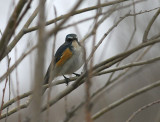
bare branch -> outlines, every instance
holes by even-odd
[[[109,64],[114,62],[112,61],[116,61],[116,62],[121,60],[127,57],[133,53],[139,50],[140,49],[150,45],[152,45],[159,42],[160,40],[160,39],[156,39],[152,40],[148,41],[150,42],[143,43],[134,48],[131,49],[125,52],[112,57],[94,66],[95,72],[94,70],[95,73],[103,70],[109,66],[111,65]]]
[[[4,102],[4,98],[7,84],[8,80],[8,76],[6,79],[5,85],[3,89],[2,101],[1,103],[0,114],[0,118],[2,113]],[[8,64],[8,68],[7,71],[9,69],[10,61],[12,59],[9,59]]]
[[[79,10],[74,11],[74,14],[73,12],[71,16],[82,13],[93,10],[97,9],[99,7],[104,7],[116,4],[127,1],[131,1],[129,0],[116,0],[114,1],[108,2],[101,4],[98,6],[97,5],[89,7]],[[67,14],[63,15],[62,15],[54,19],[47,22],[46,25],[49,25],[63,19],[67,17],[70,13]],[[37,30],[38,27],[36,25],[35,27],[31,27],[31,28],[25,30],[25,33],[31,32]]]
[[[12,72],[15,68],[16,67],[20,64],[23,59],[35,49],[37,48],[37,44],[36,46],[33,46],[30,50],[23,54],[22,54],[21,58],[20,56],[18,60],[17,58],[17,61],[9,68],[7,72],[3,74],[0,78],[0,82],[1,82]]]
[[[44,59],[46,46],[45,40],[46,41],[45,35],[46,33],[44,27],[45,29],[45,0],[40,0],[39,3],[39,19],[38,24],[39,28],[38,33],[38,40],[37,55],[35,68],[34,79],[34,85],[33,83],[34,87],[33,92],[32,102],[31,106],[32,104],[31,112],[32,110],[32,117],[31,122],[42,122],[41,110],[42,98],[42,84],[44,83],[39,81],[43,80],[44,61],[45,57]]]
[[[160,8],[155,14],[151,20],[150,21],[145,31],[143,36],[143,40],[142,41],[144,42],[148,40],[148,38],[147,40],[148,34],[150,30],[152,25],[160,13]]]
[[[25,33],[24,31],[26,27],[27,29],[28,27],[34,19],[36,16],[38,12],[38,6],[27,21],[23,27],[15,37],[12,41],[7,47],[7,48],[4,53],[2,57],[3,58],[0,58],[1,61],[14,47],[22,37]]]
[[[109,67],[118,62],[118,61],[123,59],[135,52],[147,46],[152,45],[156,43],[160,42],[160,39],[153,39],[155,40],[151,40],[145,43],[143,43],[136,47],[127,51],[127,52],[122,53],[115,56],[102,62],[98,64],[93,67],[93,73],[94,71],[96,75],[96,71],[98,73],[96,69],[102,66],[103,65],[108,64],[106,63],[111,62],[106,66]],[[53,105],[62,98],[71,92],[78,87],[83,83],[84,83],[84,79],[83,81],[84,77],[85,79],[86,73],[83,74],[72,84],[65,89],[65,90],[60,93],[53,99],[49,102],[49,106],[52,106]],[[48,108],[48,104],[46,105],[42,108],[42,111],[44,111]],[[15,112],[17,112],[16,108],[15,107],[14,112],[11,112],[12,113],[8,115],[10,115],[14,113]],[[61,80],[60,82],[63,83],[65,82],[65,80]],[[5,116],[7,115],[5,114],[2,115],[4,116],[0,118],[1,119]],[[54,85],[58,83],[59,84],[59,81],[55,83]],[[26,107],[22,107],[22,109],[24,108]],[[28,95],[30,95],[29,93]]]
[[[152,63],[156,61],[159,61],[160,59],[160,57],[155,57],[157,58],[153,58],[149,60],[139,62],[135,62],[128,64],[127,64],[123,66],[118,67],[111,69],[107,70],[107,71],[100,72],[96,75],[101,75],[106,74],[112,72],[118,71],[121,70],[135,66],[138,66],[147,64]]]
[[[151,84],[141,88],[137,90],[132,93],[131,93],[128,95],[124,97],[123,97],[116,101],[106,107],[105,107],[96,113],[92,116],[92,119],[95,120],[107,112],[122,104],[127,101],[143,93],[159,86],[160,86],[160,80],[158,81],[157,81]]]
[[[19,0],[19,1],[10,18],[6,28],[5,29],[5,30],[0,41],[0,59],[1,59],[3,55],[5,50],[6,50],[7,45],[9,42],[16,28],[15,27],[17,20],[23,8],[27,1],[28,0]]]
[[[131,122],[131,119],[132,121],[134,117],[141,112],[146,109],[156,104],[160,104],[160,100],[159,100],[152,102],[140,108],[131,115],[126,122]]]

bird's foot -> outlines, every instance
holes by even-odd
[[[70,81],[70,79],[63,75],[64,78],[66,82],[67,87]]]
[[[74,73],[72,73],[78,77],[80,76],[80,74]]]

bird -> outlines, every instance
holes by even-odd
[[[68,79],[65,75],[73,74],[78,75],[75,72],[82,66],[84,62],[83,57],[83,49],[79,41],[78,40],[77,35],[72,33],[67,35],[66,36],[65,41],[58,49],[55,54],[53,64],[53,66],[51,62],[50,64],[46,74],[44,78],[44,85],[49,83],[49,80],[53,80],[56,77],[61,75],[66,79],[66,83],[68,86]]]

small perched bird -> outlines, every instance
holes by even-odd
[[[83,50],[81,45],[78,41],[77,35],[75,34],[68,34],[65,39],[65,41],[58,49],[55,54],[54,58],[53,69],[51,69],[51,63],[50,65],[45,76],[44,81],[44,85],[49,83],[50,78],[52,80],[56,77],[62,74],[66,80],[67,82],[67,78],[64,75],[68,74],[72,74],[80,68],[83,64],[84,63],[83,58]],[[68,82],[67,83],[68,85]]]

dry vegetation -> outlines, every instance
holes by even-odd
[[[160,2],[156,0],[103,0],[91,1],[77,0],[74,5],[70,7],[69,11],[64,11],[64,15],[59,15],[60,8],[53,4],[51,11],[53,17],[49,21],[47,18],[49,9],[45,0],[40,0],[36,8],[33,0],[18,0],[13,7],[14,9],[8,20],[4,30],[0,26],[1,31],[0,46],[0,70],[2,70],[0,76],[1,89],[0,100],[0,118],[2,122],[18,121],[19,122],[40,122],[44,121],[49,122],[83,122],[81,121],[91,122],[160,122],[160,98],[159,94],[160,78],[160,43]],[[65,86],[65,80],[57,78],[51,83],[42,87],[43,76],[48,66],[55,51],[56,44],[62,44],[66,34],[75,33],[79,36],[79,40],[83,45],[85,54],[84,58],[85,62],[82,73],[79,77],[71,76],[69,85]],[[41,93],[43,88],[49,89],[42,97]],[[29,63],[25,66],[23,61],[27,59]],[[25,50],[19,49],[22,42]],[[21,66],[21,70],[17,69]],[[88,6],[83,8],[83,5]],[[23,37],[25,37],[25,42]]]

